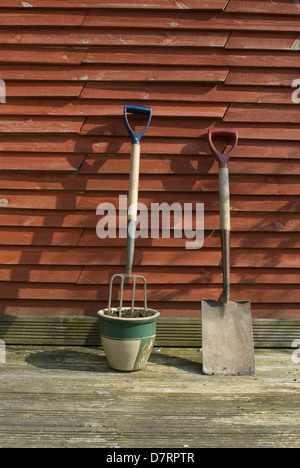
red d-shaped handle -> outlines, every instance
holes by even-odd
[[[211,129],[209,130],[208,139],[209,145],[211,150],[215,155],[218,159],[220,167],[226,167],[228,166],[228,162],[231,155],[237,146],[238,142],[238,133],[236,130],[228,129]],[[224,154],[220,153],[213,143],[213,138],[216,137],[225,137],[229,139],[233,139],[233,143],[232,147],[228,153]]]

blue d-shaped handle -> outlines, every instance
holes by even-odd
[[[125,105],[124,110],[124,115],[126,126],[130,135],[131,135],[131,140],[132,144],[140,144],[141,142],[142,137],[147,129],[150,123],[152,116],[152,109],[149,107],[134,105]],[[127,113],[131,114],[148,115],[149,119],[148,118],[148,122],[143,130],[139,133],[134,132],[131,127],[129,123]]]

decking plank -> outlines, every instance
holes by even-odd
[[[0,447],[47,447],[124,448],[186,448],[192,452],[193,448],[214,447],[262,447],[299,448],[299,409],[296,405],[300,375],[298,366],[293,363],[290,350],[256,350],[256,375],[249,377],[217,377],[206,376],[202,373],[201,354],[198,349],[184,348],[155,348],[145,369],[135,373],[119,373],[110,369],[101,348],[63,347],[30,347],[8,346],[5,364],[1,364],[0,389],[1,418],[0,423]]]

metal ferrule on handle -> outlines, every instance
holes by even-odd
[[[212,151],[216,156],[219,162],[219,183],[220,205],[220,226],[221,232],[222,254],[223,280],[223,299],[228,302],[230,298],[230,201],[229,178],[228,162],[231,155],[235,149],[238,143],[238,133],[234,130],[214,129],[209,131],[209,138],[208,136],[209,145]],[[226,154],[222,154],[215,146],[213,142],[213,137],[216,136],[229,138],[233,137],[234,141],[232,148]]]

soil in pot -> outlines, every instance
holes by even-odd
[[[153,310],[149,309],[141,308],[135,308],[132,312],[132,308],[122,308],[122,312],[121,317],[126,318],[139,318],[150,317],[154,315],[154,314]],[[119,309],[111,309],[110,311],[106,310],[105,315],[115,317],[119,317]]]

